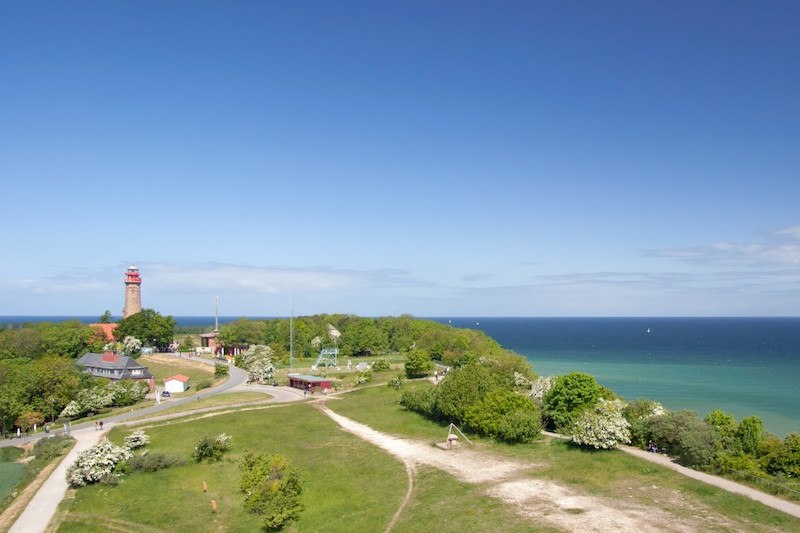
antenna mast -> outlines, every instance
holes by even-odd
[[[293,291],[294,290],[290,289],[290,372],[293,368]]]
[[[214,332],[218,332],[219,330],[218,315],[218,296],[215,296],[215,327]]]

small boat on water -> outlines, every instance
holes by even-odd
[[[646,333],[651,333],[651,329],[648,327],[646,331]]]

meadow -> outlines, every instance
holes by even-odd
[[[246,450],[284,454],[305,472],[304,511],[288,531],[378,531],[386,528],[406,495],[409,481],[403,462],[345,431],[308,402],[200,418],[190,415],[177,420],[143,426],[152,439],[149,450],[175,452],[188,459],[196,442],[203,436],[225,432],[233,437],[233,449],[218,463],[193,463],[149,474],[138,472],[123,476],[118,486],[93,485],[72,491],[60,507],[61,531],[154,531],[179,526],[183,530],[257,531],[258,519],[242,510],[243,495],[238,491],[238,462]],[[590,452],[558,440],[544,439],[529,445],[510,446],[483,439],[474,439],[478,451],[534,466],[519,475],[558,484],[578,493],[613,501],[632,502],[694,524],[699,515],[714,516],[713,529],[800,531],[800,521],[751,501],[708,486],[620,452]],[[547,521],[521,517],[512,506],[487,496],[485,485],[465,483],[443,471],[421,465],[415,470],[410,498],[394,524],[394,531],[419,531],[423,524],[426,530],[449,531],[539,531],[551,529]],[[442,440],[447,428],[404,409],[397,404],[398,390],[384,386],[363,387],[326,402],[329,409],[381,431],[426,443]],[[109,436],[119,444],[131,428],[116,427]],[[218,511],[211,513],[211,499],[217,501]],[[208,482],[209,493],[202,493],[202,481]],[[430,385],[414,381],[404,387]]]

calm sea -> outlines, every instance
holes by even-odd
[[[740,418],[759,415],[768,430],[780,436],[792,431],[800,433],[800,318],[462,318],[434,318],[457,327],[480,329],[506,347],[528,358],[540,375],[556,375],[578,370],[594,375],[598,381],[628,399],[645,397],[657,400],[670,409],[691,409],[702,415],[718,407]],[[77,319],[87,323],[95,321],[96,317],[0,317],[0,324]],[[175,317],[178,325],[212,325],[214,317]],[[236,317],[220,317],[220,323],[230,322]]]

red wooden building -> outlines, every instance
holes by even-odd
[[[332,380],[329,378],[298,374],[289,374],[289,386],[303,390],[309,390],[317,388],[324,389],[332,389]]]

